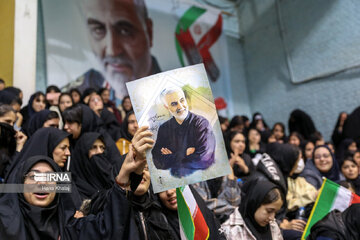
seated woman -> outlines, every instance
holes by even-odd
[[[26,126],[27,122],[35,113],[45,109],[46,105],[46,101],[44,93],[43,93],[39,91],[31,95],[31,96],[28,102],[28,105],[24,106],[20,111],[21,115],[22,113],[23,118],[22,127]]]
[[[359,168],[354,160],[350,157],[347,158],[346,157],[341,166],[341,170],[347,182],[351,183],[352,187],[353,187],[356,194],[359,195],[360,195],[360,183]]]
[[[256,159],[257,157],[258,154],[261,154],[265,152],[266,146],[265,144],[261,142],[261,137],[260,133],[257,129],[253,128],[250,128],[248,134],[248,138],[247,136],[248,143],[247,141],[245,152],[250,155],[251,158],[253,159],[254,163],[255,166],[257,164],[256,160],[255,161],[254,161],[254,157]]]
[[[266,180],[261,180],[257,178],[253,178],[244,184],[243,189],[243,197],[239,207],[232,213],[227,221],[222,224],[222,232],[224,232],[228,240],[243,239],[269,239],[276,240],[283,239],[278,225],[275,220],[275,215],[282,207],[285,201],[284,194],[278,186],[271,182]]]
[[[122,167],[115,179],[115,183],[107,197],[108,203],[102,212],[82,218],[76,219],[72,216],[74,212],[69,210],[68,194],[55,193],[51,192],[32,192],[20,194],[12,193],[5,193],[0,196],[0,235],[1,239],[60,239],[64,240],[71,239],[138,239],[137,232],[133,231],[132,221],[129,203],[126,197],[127,191],[124,186],[131,184],[130,173],[141,174],[146,162],[145,151],[152,147],[154,141],[150,138],[151,133],[142,128],[139,132],[139,137],[134,138],[134,153],[132,148],[126,157]],[[58,167],[53,160],[45,156],[34,156],[24,161],[16,170],[16,177],[13,183],[20,184],[44,184],[44,182],[36,182],[34,176],[34,172],[46,173],[59,171]]]
[[[244,152],[246,145],[245,137],[242,132],[238,131],[230,131],[232,132],[228,132],[225,136],[225,144],[228,156],[229,159],[234,157],[234,164],[233,169],[234,173],[237,178],[245,178],[251,174],[255,169],[255,167],[252,162],[250,156]]]
[[[307,162],[305,168],[300,176],[305,177],[306,181],[313,185],[316,189],[320,189],[323,181],[323,176],[335,182],[340,182],[338,181],[344,180],[344,178],[340,171],[338,164],[330,150],[326,145],[321,145],[323,146],[318,146],[314,149],[313,154],[313,159]]]
[[[285,125],[283,123],[279,122],[275,123],[271,131],[271,132],[274,136],[277,142],[282,143],[283,143],[287,142],[287,138],[285,134]]]
[[[292,132],[289,137],[289,141],[288,143],[296,146],[301,148],[303,144],[304,140],[302,136],[302,135],[297,132]]]
[[[174,235],[176,240],[181,240],[180,233],[180,228],[177,207],[178,209],[177,202],[177,198],[176,189],[169,189],[169,190],[162,192],[158,194],[162,209],[166,217],[168,223]],[[219,240],[226,239],[225,235],[221,232],[219,223],[212,211],[207,208],[203,200],[199,195],[196,190],[189,186],[192,193],[209,229],[209,235],[208,240]]]

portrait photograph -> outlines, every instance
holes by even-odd
[[[211,90],[204,65],[198,64],[161,73],[127,83],[127,87],[139,126],[148,126],[153,135],[155,143],[152,149],[147,152],[147,159],[154,191],[158,192],[222,176],[229,174],[230,170],[222,135]]]

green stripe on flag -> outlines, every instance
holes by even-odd
[[[188,240],[193,240],[195,235],[195,228],[191,213],[189,208],[185,201],[184,197],[180,188],[176,188],[178,214],[181,226]]]
[[[180,29],[185,32],[202,14],[206,12],[206,9],[201,8],[194,6],[192,6],[186,11],[180,19],[177,25],[176,30],[176,34],[180,34]],[[176,37],[175,38],[175,43],[178,56],[180,60],[181,66],[185,66],[184,60],[183,57],[182,49]]]
[[[311,214],[303,234],[302,239],[306,239],[307,237],[310,233],[311,227],[329,213],[331,209],[339,188],[339,185],[327,179],[324,179],[323,183],[316,201],[311,213]]]

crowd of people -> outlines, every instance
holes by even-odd
[[[55,86],[49,86],[44,94],[40,91],[33,94],[22,109],[22,91],[15,87],[7,87],[0,91],[0,180],[2,184],[35,184],[35,173],[58,172],[72,172],[71,193],[37,192],[11,193],[0,193],[0,237],[4,239],[181,239],[177,208],[176,190],[172,189],[156,194],[152,190],[150,176],[146,161],[145,152],[154,146],[151,132],[145,127],[139,128],[128,96],[123,99],[121,106],[116,106],[109,98],[109,90],[105,88],[98,90],[88,88],[84,92],[74,89],[68,92],[62,92]],[[218,116],[231,169],[231,174],[191,185],[191,190],[210,230],[209,239],[300,239],[323,181],[324,177],[338,183],[356,194],[360,194],[360,160],[359,137],[348,136],[356,127],[357,109],[350,115],[344,112],[340,113],[330,141],[325,141],[308,114],[300,110],[293,110],[288,121],[290,135],[286,134],[284,123],[278,122],[270,129],[261,113],[255,113],[251,120],[245,116],[234,116],[230,121],[226,118]],[[332,213],[325,218],[337,219],[342,223],[341,234],[348,239],[359,239],[360,233],[359,219],[350,215],[360,211],[356,203],[351,211],[344,212],[345,220],[341,222],[341,213]],[[333,238],[337,234],[331,234],[331,225],[319,222],[309,239]]]

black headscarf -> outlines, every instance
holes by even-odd
[[[134,113],[131,109],[126,115],[123,122],[122,121],[121,130],[121,137],[126,139],[127,140],[131,142],[131,141],[133,137],[129,132],[128,129],[129,119],[130,115],[134,114]]]
[[[58,194],[50,205],[46,207],[39,207],[29,204],[25,199],[23,193],[5,193],[0,196],[0,235],[2,239],[51,239],[58,240],[59,235],[63,235],[62,233],[65,220],[63,212],[58,209],[60,202],[60,197]],[[16,170],[15,179],[10,183],[23,184],[24,182],[24,177],[35,164],[39,162],[46,162],[55,171],[60,171],[56,163],[51,159],[45,156],[33,156],[23,162]]]
[[[325,177],[331,180],[332,181],[337,182],[340,180],[340,176],[341,174],[340,169],[338,163],[335,158],[330,149],[327,145],[321,145],[315,147],[313,153],[312,161],[314,165],[318,172],[318,173],[321,177]],[[331,156],[333,163],[332,167],[331,168],[328,172],[324,173],[319,171],[316,167],[314,160],[315,152],[318,148],[322,148],[320,147],[326,148],[329,152]]]
[[[121,129],[120,125],[117,120],[114,114],[105,108],[101,111],[100,118],[101,119],[103,128],[104,128],[114,141],[116,141],[120,138],[121,134]]]
[[[35,133],[35,131],[43,127],[44,122],[46,121],[48,116],[51,111],[47,109],[45,109],[41,111],[34,114],[29,120],[24,128],[24,130],[27,136],[29,137]]]
[[[261,206],[263,201],[265,197],[271,190],[275,188],[279,189],[280,194],[284,203],[284,198],[283,194],[278,186],[271,182],[265,180],[261,180],[257,178],[254,178],[244,184],[242,190],[242,200],[239,207],[239,210],[244,220],[246,225],[250,230],[253,235],[258,239],[271,239],[271,233],[270,226],[268,225],[264,227],[260,226],[256,221],[254,217],[256,210]]]
[[[271,143],[267,145],[267,147],[266,151],[273,160],[277,163],[285,178],[286,178],[290,175],[289,174],[293,168],[298,158],[299,154],[299,149],[296,147],[290,144],[282,144],[275,142],[276,143]]]
[[[98,126],[99,120],[97,116],[87,105],[81,104],[80,104],[82,111],[81,134],[88,132],[95,132],[97,131],[99,127]]]
[[[11,158],[15,152],[16,148],[16,146],[15,131],[11,125],[4,123],[0,123],[0,179],[0,183],[4,181],[3,180],[5,173],[5,168],[7,168],[11,161]]]
[[[288,121],[289,127],[290,134],[291,133],[295,131],[300,133],[306,140],[310,140],[311,135],[315,133],[316,129],[312,119],[308,114],[301,110],[297,109],[290,114],[289,123]]]
[[[360,213],[360,204],[352,204],[351,206],[342,213],[342,219],[345,223],[347,240],[356,240],[360,239],[360,217],[359,219]]]
[[[6,104],[10,105],[16,98],[16,95],[8,91],[2,90],[4,91],[0,91],[0,103]]]
[[[360,145],[360,130],[359,126],[360,120],[360,107],[357,107],[352,113],[348,115],[347,119],[345,121],[343,128],[343,138],[350,138],[355,140],[358,146]]]
[[[71,166],[71,172],[75,175],[74,177],[75,183],[79,191],[83,198],[92,198],[93,195],[99,191],[104,189],[108,189],[112,187],[115,178],[112,164],[111,163],[106,156],[106,153],[94,155],[89,160],[88,153],[92,146],[95,141],[102,138],[101,133],[89,132],[83,134],[78,141],[74,150],[73,159]]]
[[[13,171],[20,163],[33,156],[38,155],[43,155],[52,158],[53,156],[52,154],[57,145],[64,139],[70,135],[69,133],[60,130],[56,128],[42,128],[35,132],[30,139],[26,142],[24,147],[20,154],[16,158],[12,164],[9,170],[9,174],[13,175]],[[11,177],[8,175],[7,179]]]

